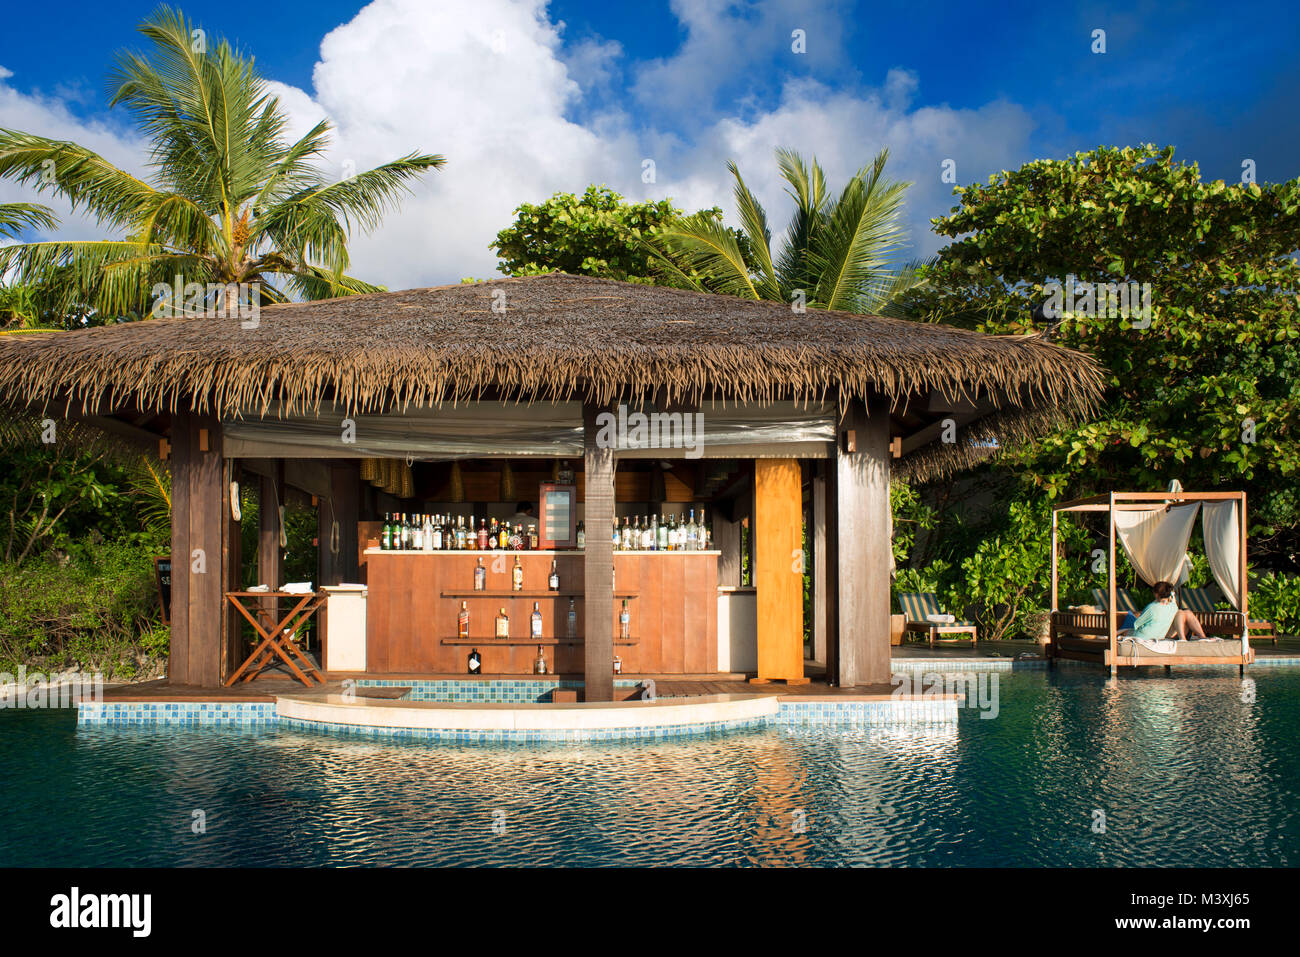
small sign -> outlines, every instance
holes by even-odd
[[[163,623],[170,625],[171,577],[171,556],[155,557],[155,570],[161,605]]]
[[[539,486],[539,547],[543,549],[572,548],[576,546],[576,486],[544,483]]]

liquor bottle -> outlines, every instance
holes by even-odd
[[[666,520],[666,516],[661,513],[660,521],[657,530],[657,549],[661,551],[665,551],[669,550],[668,536],[669,532],[669,527]]]
[[[495,637],[499,639],[509,638],[509,618],[503,606],[495,620]]]
[[[579,521],[577,524],[576,533],[576,547],[579,549],[585,549],[585,530],[583,522]]]
[[[534,673],[541,675],[547,674],[547,666],[544,655],[542,646],[538,645],[538,655],[534,662]]]
[[[632,546],[632,530],[627,517],[625,515],[622,533],[622,540],[621,545],[624,550],[631,550]]]
[[[559,591],[559,578],[558,573],[557,560],[553,559],[552,566],[548,579],[548,591]]]
[[[424,551],[424,529],[421,516],[418,514],[414,516],[412,535],[412,548],[417,551]]]
[[[622,666],[621,657],[615,654],[613,661],[613,673],[616,675],[622,675]]]
[[[502,549],[508,548],[509,530],[509,524],[504,522],[499,526],[498,536],[498,540],[493,546]]]
[[[499,531],[497,519],[492,516],[490,523],[487,548],[494,549],[497,547],[499,539]]]
[[[392,546],[394,550],[403,550],[403,518],[402,513],[396,513],[394,519],[392,542]]]
[[[481,673],[481,659],[477,649],[472,649],[468,657],[468,673],[472,675],[477,675]]]
[[[381,534],[381,550],[390,550],[392,542],[391,516],[390,513],[385,513],[384,521]]]
[[[617,520],[616,517],[613,522],[613,547],[616,551],[621,548],[621,538]]]
[[[524,577],[524,573],[518,556],[516,556],[515,564],[512,570],[512,587],[514,591],[519,591],[523,590]]]
[[[699,549],[704,550],[711,548],[711,544],[709,530],[705,518],[705,511],[702,507],[700,515],[699,532]]]
[[[537,639],[542,638],[543,618],[539,607],[539,603],[535,601],[533,611],[530,617],[530,633],[532,638]]]
[[[575,603],[575,599],[571,597],[569,603],[567,618],[566,636],[571,639],[576,638],[577,624],[577,619]]]
[[[621,611],[619,616],[620,630],[620,637],[627,640],[630,636],[630,614],[629,610],[628,599],[624,598]]]
[[[458,617],[458,637],[464,639],[469,637],[469,613],[466,601],[462,601],[462,605]]]
[[[698,531],[694,517],[694,509],[691,509],[689,522],[686,528],[686,544],[687,550],[693,551],[698,549]]]
[[[486,584],[486,570],[483,563],[483,559],[480,555],[477,565],[474,570],[474,590],[479,591],[485,590]]]
[[[479,550],[486,550],[488,547],[488,532],[486,520],[480,519],[480,527],[478,531],[476,543]]]
[[[526,547],[531,550],[537,550],[539,546],[539,539],[536,524],[528,524],[527,541]]]
[[[647,518],[641,532],[641,549],[649,551],[654,549],[655,545],[655,532],[652,526],[650,518]]]
[[[403,546],[405,550],[412,550],[414,547],[414,529],[410,515],[404,513],[403,520],[404,524],[403,539]]]
[[[646,547],[650,550],[658,550],[659,546],[659,531],[658,518],[656,514],[652,513],[649,519],[649,523],[647,532],[648,542]]]
[[[440,551],[444,549],[444,534],[440,516],[436,516],[432,525],[431,544],[431,548],[436,551]]]
[[[465,550],[467,547],[467,533],[464,525],[463,516],[457,516],[456,539],[456,550]]]

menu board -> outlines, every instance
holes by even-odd
[[[576,546],[576,486],[544,483],[539,486],[539,547],[543,549],[571,548]]]
[[[171,560],[170,556],[155,558],[155,567],[157,583],[161,601],[162,617],[164,624],[170,624],[171,574]]]

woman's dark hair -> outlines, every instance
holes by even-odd
[[[1157,600],[1163,600],[1169,597],[1173,593],[1174,587],[1170,582],[1164,581],[1154,583],[1153,590],[1153,594]]]

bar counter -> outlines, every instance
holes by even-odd
[[[376,673],[464,673],[471,648],[480,652],[484,674],[531,674],[540,643],[551,674],[582,674],[584,656],[583,550],[389,551],[369,547],[364,554],[367,571],[367,670]],[[620,657],[624,673],[691,674],[711,672],[717,669],[717,551],[631,551],[614,553],[614,653]],[[457,620],[462,601],[469,604],[470,639],[457,638]],[[494,638],[496,614],[504,606],[510,619],[510,638]],[[530,617],[536,601],[543,616],[542,640],[530,638]],[[620,638],[618,616],[626,598],[630,615],[629,638]],[[487,573],[484,591],[474,591],[474,570],[481,557]],[[524,573],[523,590],[512,591],[512,573],[517,556]],[[567,637],[567,615],[571,598],[577,614],[576,638]],[[560,589],[551,592],[546,586],[552,561],[556,561]]]

